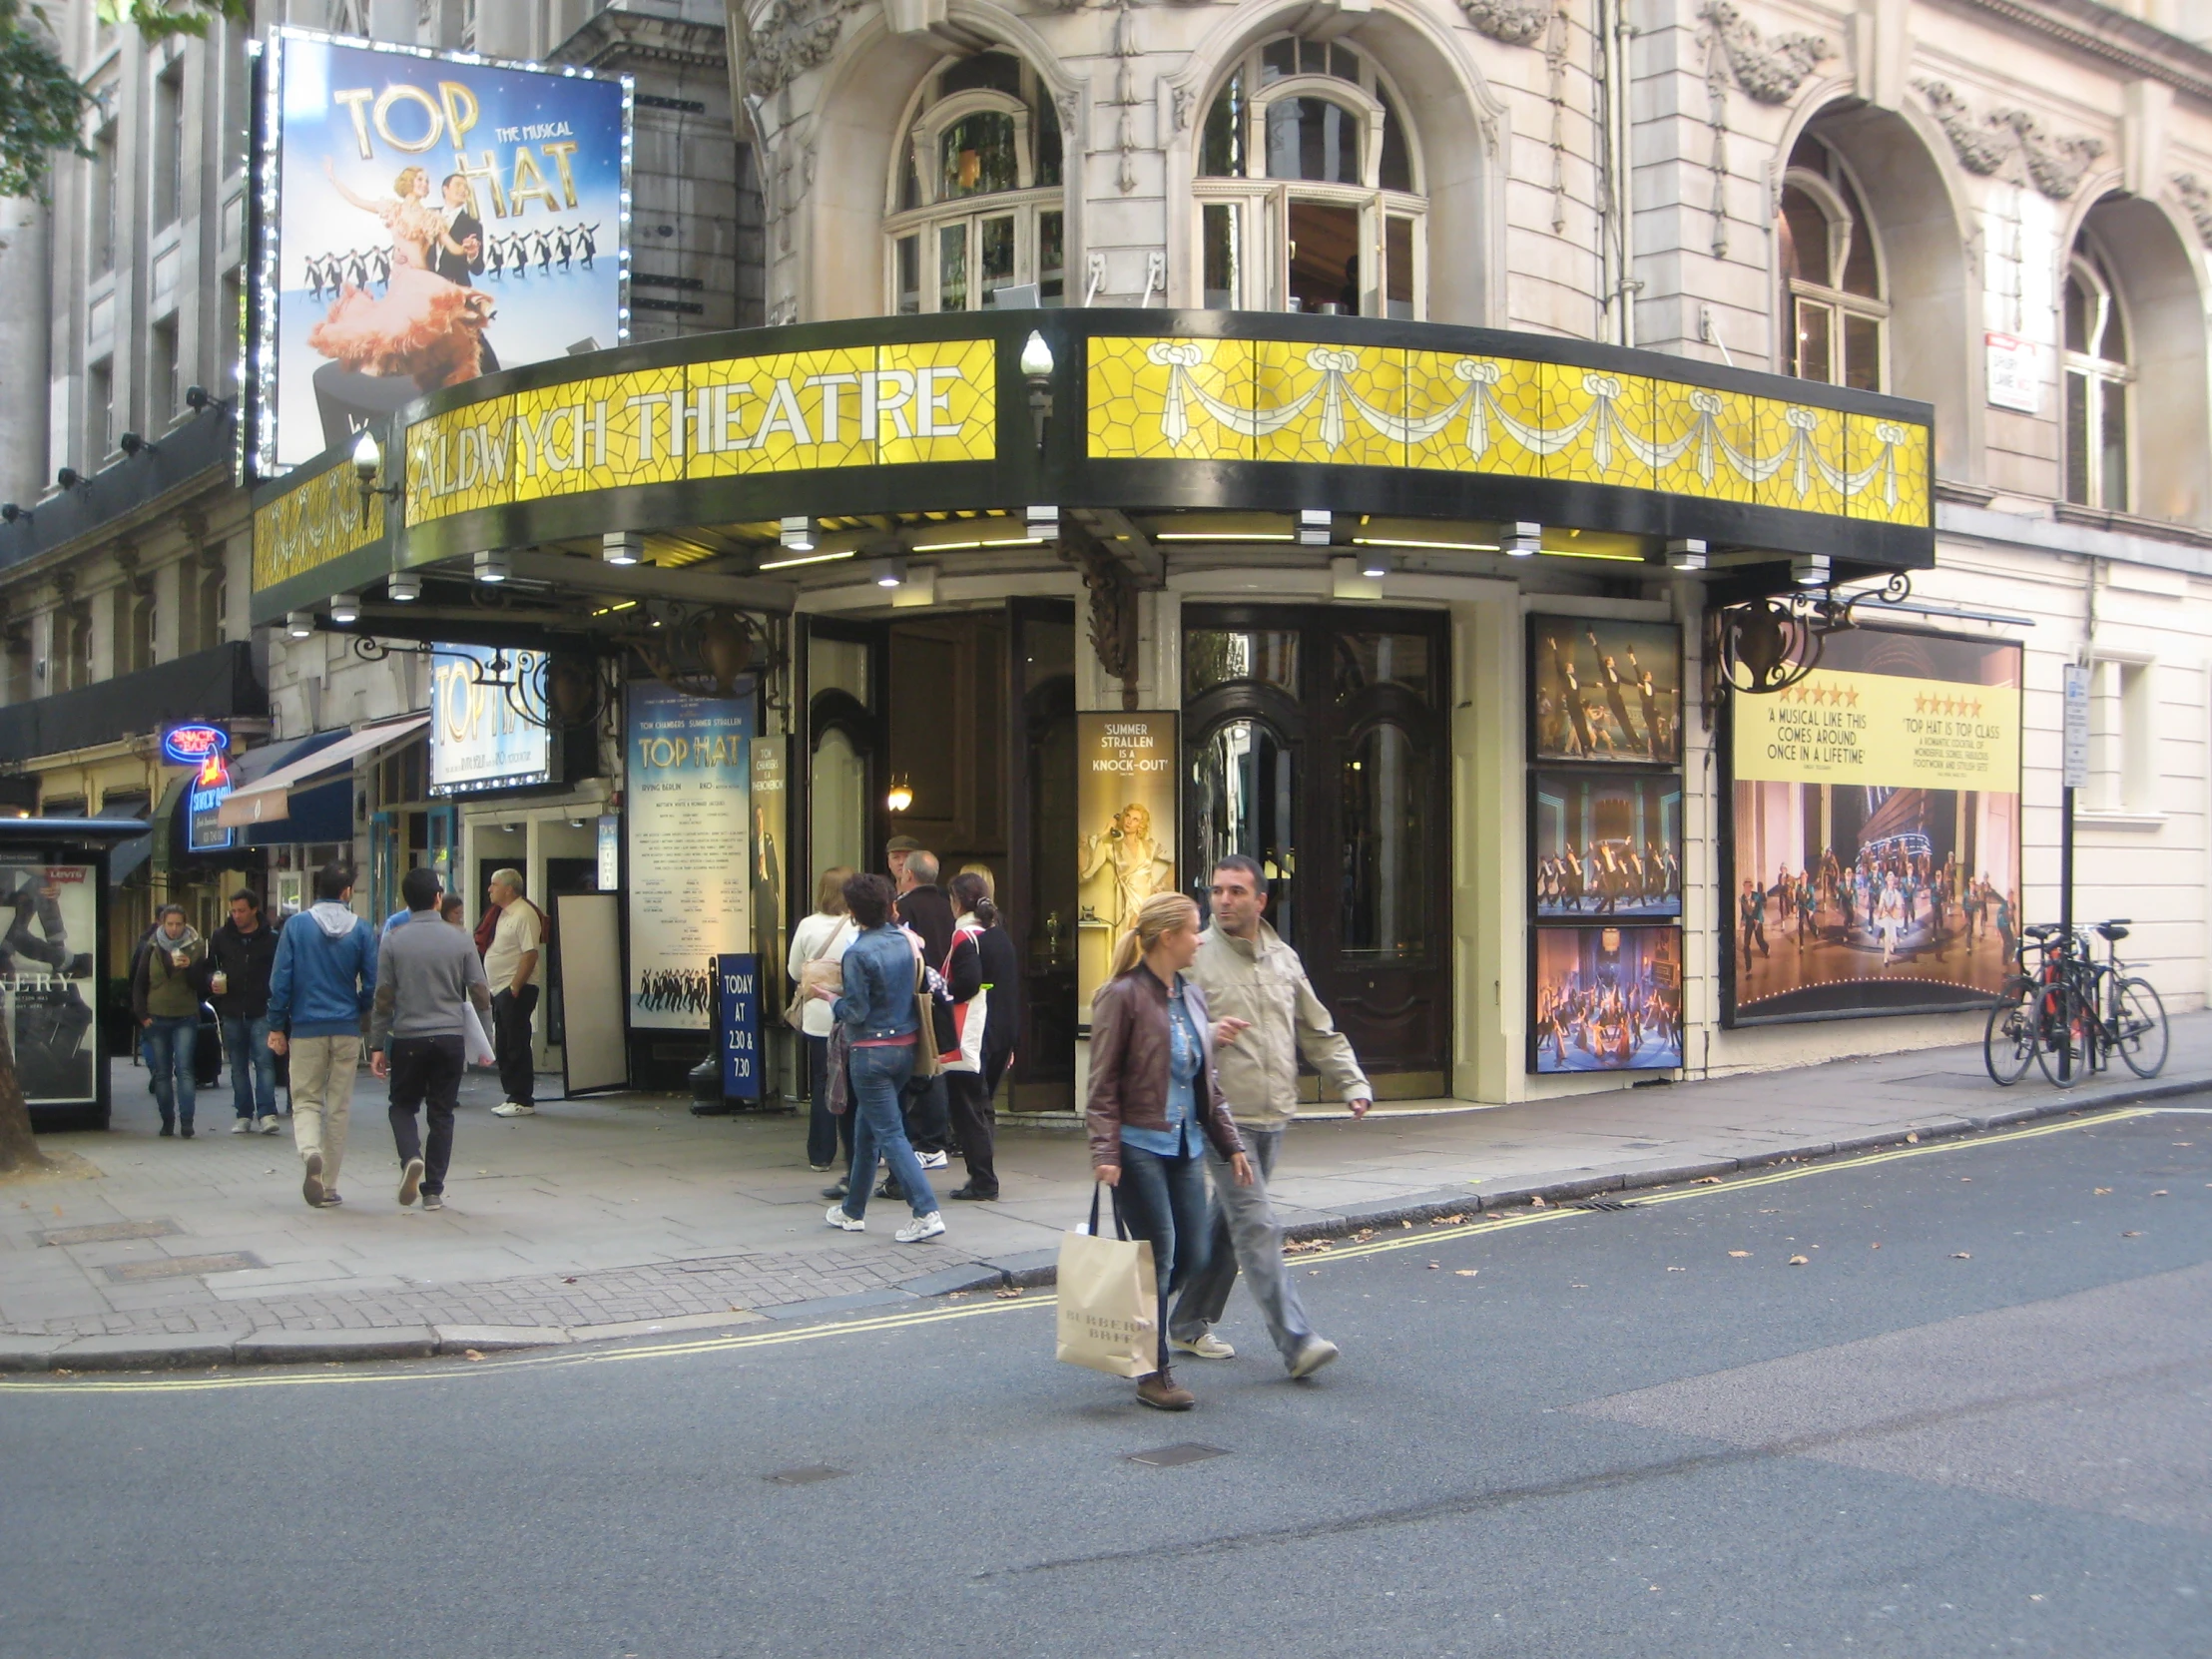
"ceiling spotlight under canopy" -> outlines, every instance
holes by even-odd
[[[508,553],[502,550],[483,550],[476,554],[474,560],[474,577],[479,583],[494,584],[507,581],[512,573],[511,559]]]

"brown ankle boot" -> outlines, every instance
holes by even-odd
[[[1195,1396],[1187,1389],[1176,1383],[1169,1369],[1165,1367],[1139,1380],[1136,1392],[1141,1402],[1156,1408],[1166,1410],[1188,1410],[1195,1404]]]

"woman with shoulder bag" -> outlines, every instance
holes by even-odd
[[[819,877],[815,910],[795,926],[786,967],[795,990],[786,1014],[786,1022],[802,1030],[808,1051],[811,1107],[807,1156],[814,1171],[828,1171],[841,1148],[848,1162],[851,1149],[851,1113],[833,1114],[829,1109],[828,1050],[833,1020],[829,1003],[808,994],[810,983],[835,984],[835,964],[857,933],[844,901],[841,888],[854,872],[848,865],[827,867]],[[841,1198],[841,1190],[828,1195]]]
[[[919,957],[893,914],[890,884],[884,876],[863,872],[845,881],[842,894],[860,932],[843,954],[841,995],[818,984],[809,994],[826,1001],[834,998],[832,1012],[848,1033],[851,1110],[855,1118],[850,1190],[825,1213],[827,1225],[847,1232],[864,1232],[864,1215],[877,1155],[882,1156],[912,1209],[913,1220],[893,1235],[899,1243],[916,1243],[944,1235],[945,1229],[934,1195],[907,1139],[899,1107],[900,1091],[921,1064],[933,1071],[936,1054],[932,1033],[924,1033],[919,1011],[927,999]]]
[[[1208,1186],[1201,1137],[1212,1142],[1240,1185],[1251,1185],[1252,1169],[1218,1083],[1213,1057],[1213,1035],[1202,991],[1182,976],[1199,948],[1197,904],[1179,892],[1148,896],[1115,947],[1111,978],[1093,996],[1087,1117],[1095,1176],[1116,1191],[1116,1203],[1133,1237],[1152,1243],[1162,1311],[1174,1291],[1202,1269],[1215,1228],[1215,1206]],[[1165,1317],[1158,1322],[1158,1370],[1138,1381],[1138,1399],[1159,1409],[1188,1409],[1196,1400],[1172,1379]]]

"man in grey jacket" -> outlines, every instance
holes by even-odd
[[[434,918],[440,890],[434,871],[417,867],[402,877],[401,890],[415,925],[389,928],[381,940],[370,1031],[371,1069],[378,1078],[389,1077],[389,1118],[403,1172],[397,1200],[405,1208],[420,1196],[424,1210],[442,1210],[442,1194],[451,1153],[454,1109],[465,1064],[465,1012],[471,1002],[484,1024],[491,1021],[491,1001],[485,973],[469,935],[454,927],[421,925]],[[429,1126],[426,1154],[418,1133],[417,1110],[427,1102]]]
[[[1374,1093],[1352,1049],[1313,990],[1297,953],[1262,919],[1268,895],[1263,871],[1254,859],[1235,853],[1220,860],[1211,877],[1212,917],[1187,976],[1201,987],[1214,1020],[1218,1077],[1253,1165],[1255,1180],[1242,1186],[1227,1178],[1226,1165],[1213,1159],[1219,1216],[1206,1267],[1180,1294],[1169,1325],[1170,1348],[1206,1359],[1233,1359],[1234,1349],[1208,1329],[1220,1319],[1241,1269],[1293,1379],[1308,1377],[1340,1355],[1337,1346],[1314,1333],[1282,1259],[1281,1234],[1267,1194],[1285,1129],[1297,1109],[1298,1065],[1301,1055],[1321,1073],[1325,1088],[1347,1103],[1356,1118],[1366,1115]]]

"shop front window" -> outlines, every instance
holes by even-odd
[[[1054,105],[1033,69],[1006,53],[986,52],[950,63],[927,81],[905,125],[885,218],[887,307],[894,314],[975,310],[994,303],[1004,290],[1035,287],[1037,304],[1056,307],[1065,299],[1064,197],[1061,135]]]
[[[1199,284],[1207,308],[1283,309],[1413,318],[1423,314],[1425,199],[1420,195],[1414,148],[1392,93],[1371,59],[1341,42],[1318,42],[1285,36],[1260,45],[1236,63],[1210,103],[1200,137],[1197,181]]]

